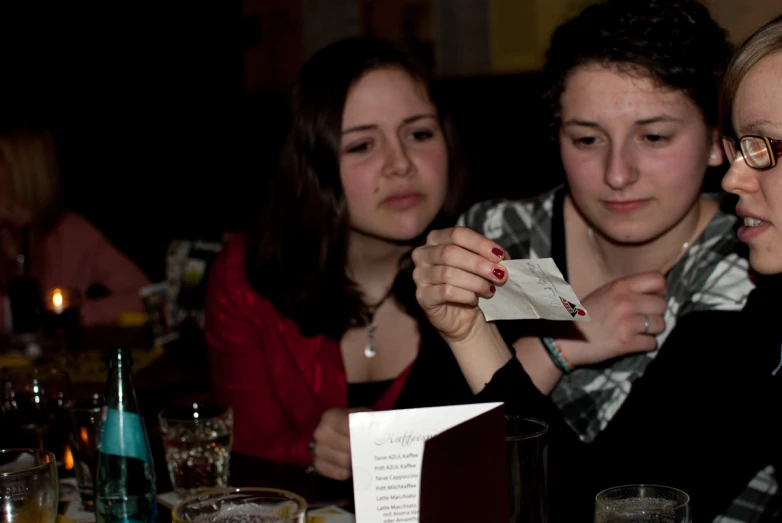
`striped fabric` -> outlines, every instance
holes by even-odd
[[[669,291],[667,311],[665,315],[666,330],[656,337],[660,348],[681,316],[693,311],[716,310],[730,311],[742,309],[753,286],[748,275],[748,261],[735,253],[738,241],[734,233],[735,216],[718,211],[700,236],[667,275]],[[591,442],[604,429],[628,396],[635,380],[641,376],[659,351],[624,356],[603,367],[578,368],[563,377],[551,395],[570,426],[584,442]],[[476,204],[461,217],[459,224],[477,231],[505,248],[512,258],[538,258],[551,257],[553,233],[552,221],[558,189],[535,200],[523,201],[494,200]],[[714,521],[722,523],[778,521],[782,498],[775,481],[773,467],[769,466],[758,474],[724,514]]]

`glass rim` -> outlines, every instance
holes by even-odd
[[[205,501],[232,494],[249,494],[249,495],[266,493],[271,494],[276,494],[297,503],[298,507],[296,511],[290,517],[299,517],[308,511],[308,504],[304,497],[300,495],[287,490],[269,487],[220,487],[216,488],[209,488],[201,491],[178,502],[171,510],[172,523],[188,523],[177,514],[189,504],[198,501]]]
[[[537,426],[537,430],[531,432],[527,434],[510,436],[506,434],[506,441],[516,441],[537,438],[542,436],[548,433],[550,426],[544,421],[537,418],[513,414],[505,416],[506,423],[509,420],[525,421]]]
[[[56,468],[56,457],[53,452],[45,450],[30,448],[11,448],[7,449],[0,449],[0,454],[9,454],[14,453],[21,454],[25,453],[40,456],[44,456],[49,459],[44,463],[27,468],[23,470],[12,472],[0,472],[0,478],[7,478],[20,475],[27,474],[34,472],[42,471],[49,467],[54,463]]]
[[[691,499],[689,495],[683,490],[673,487],[656,484],[629,484],[611,487],[605,489],[597,493],[595,497],[595,502],[605,503],[605,499],[603,499],[609,492],[625,489],[632,489],[649,488],[665,490],[676,494],[682,497],[682,501],[675,504],[674,510],[682,508],[690,503]]]
[[[179,417],[169,417],[164,415],[165,412],[171,409],[175,409],[190,410],[192,414],[196,409],[184,407],[165,407],[156,413],[159,421],[164,420],[168,423],[198,423],[203,420],[211,420],[218,419],[227,415],[228,414],[233,414],[233,409],[231,406],[221,407],[215,404],[211,405],[217,407],[218,410],[216,414],[209,416],[189,417],[191,418]]]
[[[104,407],[99,405],[91,406],[82,405],[80,406],[71,404],[66,407],[66,410],[73,412],[96,412],[100,413]]]
[[[67,406],[67,410],[73,412],[101,412],[106,403],[95,404],[97,403],[92,403],[87,400],[71,400]]]

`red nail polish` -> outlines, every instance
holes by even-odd
[[[494,285],[490,285],[490,293],[494,294],[496,290],[496,287]]]
[[[505,274],[505,273],[503,270],[499,269],[494,269],[493,273],[496,278],[501,280],[502,279],[504,278]]]
[[[504,252],[500,249],[496,247],[494,248],[493,248],[491,252],[497,257],[501,258],[504,256]]]

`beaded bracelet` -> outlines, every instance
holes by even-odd
[[[544,346],[558,369],[560,369],[563,373],[568,374],[573,370],[573,367],[563,352],[559,343],[551,337],[541,336],[540,338]]]

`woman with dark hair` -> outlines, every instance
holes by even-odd
[[[238,452],[293,465],[307,466],[332,479],[346,479],[351,475],[348,416],[351,409],[379,409],[469,401],[472,396],[447,347],[427,323],[417,303],[409,253],[430,228],[454,223],[463,179],[451,131],[424,69],[412,58],[389,42],[368,38],[338,41],[313,56],[301,69],[292,97],[292,125],[260,216],[249,232],[229,243],[211,271],[206,310],[206,330],[213,381],[220,401],[233,407],[235,415],[234,449]],[[453,385],[430,387],[429,370],[441,353],[451,358]]]
[[[590,6],[554,31],[546,62],[547,94],[567,184],[531,201],[493,201],[476,204],[459,220],[460,227],[433,231],[413,255],[419,303],[452,350],[467,381],[479,399],[505,401],[506,409],[545,419],[552,425],[552,517],[558,521],[589,521],[595,494],[603,488],[631,483],[665,484],[689,492],[697,520],[757,521],[774,513],[779,495],[770,466],[779,450],[778,395],[773,395],[757,355],[763,350],[745,337],[768,328],[741,313],[754,286],[734,233],[735,217],[720,211],[717,198],[700,194],[707,168],[724,163],[718,126],[718,91],[731,51],[724,32],[699,2],[688,0],[608,0]],[[490,298],[507,279],[503,259],[553,257],[590,314],[591,322],[502,322],[497,325],[485,321],[477,306],[479,297]]]

